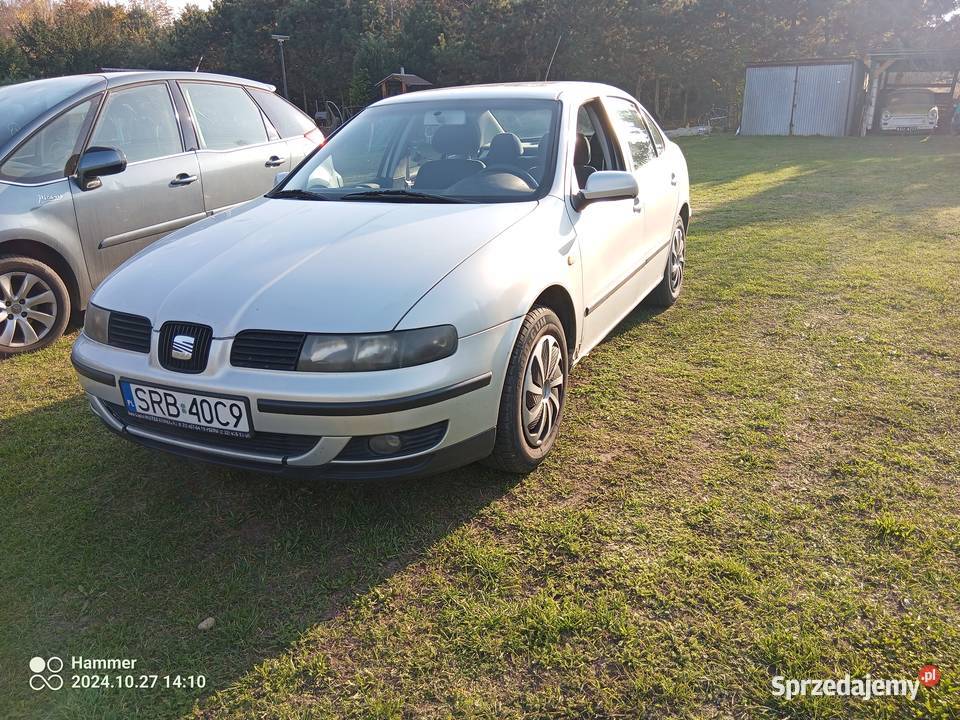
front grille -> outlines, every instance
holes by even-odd
[[[337,462],[347,460],[352,461],[383,460],[406,457],[428,450],[440,443],[447,431],[448,421],[443,421],[431,425],[403,432],[395,433],[401,440],[401,449],[394,455],[383,455],[373,452],[369,446],[369,441],[372,436],[357,436],[352,438],[336,457]]]
[[[167,438],[192,442],[211,447],[272,456],[298,456],[312,450],[322,438],[318,436],[312,436],[262,432],[256,432],[252,438],[241,438],[225,436],[200,430],[194,430],[157,423],[130,415],[123,405],[104,402],[110,413],[123,424],[149,431]]]
[[[296,369],[305,337],[304,333],[278,332],[255,330],[240,332],[233,341],[231,353],[231,362],[232,366],[262,369],[292,371]]]
[[[195,374],[203,372],[206,367],[213,334],[211,327],[192,323],[172,322],[167,322],[162,325],[159,335],[158,348],[158,358],[161,365],[166,369],[177,372]],[[193,339],[192,351],[189,359],[181,359],[173,357],[174,341],[178,336],[185,336]]]
[[[108,323],[107,343],[111,346],[143,353],[149,353],[152,328],[150,320],[144,317],[118,312],[111,312]]]

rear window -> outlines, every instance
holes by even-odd
[[[306,134],[312,130],[316,129],[316,125],[310,118],[284,99],[272,92],[254,89],[249,89],[254,98],[283,138]]]

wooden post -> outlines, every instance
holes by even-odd
[[[883,75],[893,64],[895,60],[888,60],[877,66],[871,58],[869,77],[869,82],[868,101],[861,121],[860,136],[865,137],[867,133],[872,127],[876,111],[876,107],[880,82]]]

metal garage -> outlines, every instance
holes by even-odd
[[[864,95],[865,67],[860,60],[850,58],[838,60],[813,59],[780,63],[752,63],[747,66],[740,133],[744,135],[795,135],[844,136],[858,131]]]

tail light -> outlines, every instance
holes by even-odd
[[[325,141],[325,137],[323,133],[317,128],[309,131],[305,133],[305,137],[312,142],[317,145],[322,145]]]

